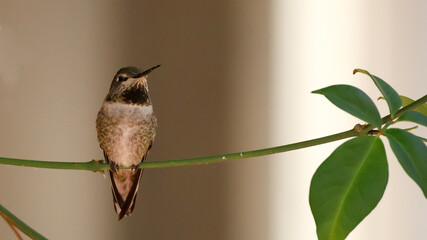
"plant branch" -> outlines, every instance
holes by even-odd
[[[413,110],[419,106],[427,102],[427,95],[424,95],[424,96],[415,101],[408,105],[400,109],[392,118],[391,115],[388,115],[382,118],[382,123],[384,124],[393,121],[393,120],[398,118],[407,112]],[[365,135],[370,131],[376,127],[371,124],[367,124],[369,125],[366,125],[360,133],[362,134],[360,135]]]
[[[353,129],[324,137],[296,143],[274,147],[250,151],[204,157],[164,161],[144,162],[139,165],[139,168],[158,168],[182,166],[197,165],[213,163],[231,160],[262,156],[274,154],[318,145],[356,136],[360,136],[367,135],[369,131],[375,128],[373,125],[369,124],[361,128],[359,124]],[[58,162],[42,161],[18,159],[0,157],[0,164],[42,168],[80,170],[87,170],[97,172],[110,169],[110,165],[102,161],[94,160],[87,162]],[[399,117],[404,113],[414,109],[427,101],[427,95],[426,95],[401,109],[391,119],[390,114],[382,119],[383,124],[391,121]],[[123,169],[127,167],[119,167]]]
[[[37,239],[46,240],[47,238],[43,236],[39,233],[30,227],[10,212],[4,207],[0,204],[0,214],[8,223],[12,228],[17,236],[19,236],[19,233],[17,233],[13,226],[15,226],[32,239]]]
[[[228,154],[194,158],[162,161],[143,162],[138,166],[141,168],[158,168],[182,166],[197,165],[220,162],[230,160],[248,158],[274,154],[299,149],[322,144],[331,142],[351,137],[358,136],[359,134],[356,130],[352,129],[347,131],[324,137],[301,142],[292,144],[256,150]],[[6,158],[0,157],[0,164],[21,166],[43,168],[77,170],[87,170],[96,172],[110,169],[110,165],[100,160],[94,160],[86,162],[59,162],[43,161]],[[126,169],[126,167],[120,167],[120,169]]]
[[[4,218],[6,222],[10,227],[15,234],[19,240],[23,240],[23,239],[18,231],[14,225],[9,222],[7,216],[0,212],[0,215]]]

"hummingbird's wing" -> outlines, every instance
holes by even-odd
[[[125,216],[130,215],[134,208],[135,203],[140,180],[144,169],[137,168],[139,169],[118,169],[120,170],[111,169],[109,170],[110,180],[111,180],[114,206],[115,211],[119,214],[118,220],[121,220]],[[108,156],[104,153],[106,161],[109,163]],[[142,160],[144,162],[145,155]]]
[[[118,190],[114,180],[113,171],[109,170],[109,173],[112,186],[112,191],[114,203],[115,212],[120,213],[120,209],[117,208],[116,205],[121,206],[125,205],[123,199],[120,194],[116,194],[118,193]]]

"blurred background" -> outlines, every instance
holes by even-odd
[[[149,78],[150,92],[159,124],[157,136],[148,160],[155,161],[212,155],[243,151],[285,144],[328,135],[349,129],[360,121],[339,110],[320,95],[309,94],[313,90],[333,84],[351,84],[363,89],[375,100],[380,94],[371,81],[363,74],[352,76],[352,70],[357,67],[363,68],[383,78],[401,94],[417,99],[426,94],[425,65],[427,58],[427,3],[423,1],[307,1],[273,0],[269,1],[235,0],[199,1],[194,0],[124,1],[58,1],[0,0],[0,156],[55,161],[85,161],[104,158],[96,140],[95,118],[115,73],[121,66],[134,65],[144,68],[162,64]],[[329,144],[277,155],[201,166],[145,170],[135,210],[132,216],[118,222],[113,206],[109,180],[101,175],[83,171],[35,169],[0,165],[0,203],[49,239],[316,239],[315,224],[309,208],[308,197],[310,180],[317,167],[342,141]],[[384,196],[375,210],[349,235],[348,239],[426,239],[427,204],[420,189],[404,172],[388,148],[390,179]],[[5,222],[0,219],[0,239],[15,239],[13,232]],[[378,102],[382,115],[387,113],[385,102]],[[425,129],[418,129],[414,133],[426,135]]]

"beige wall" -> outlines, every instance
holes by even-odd
[[[113,75],[119,67],[130,65],[146,67],[162,63],[161,68],[150,76],[150,89],[159,123],[157,138],[148,160],[164,160],[217,154],[264,146],[267,134],[265,130],[267,67],[267,5],[234,1],[162,1],[150,2],[86,1],[58,2],[9,1],[0,3],[0,107],[2,114],[0,121],[0,152],[2,156],[59,161],[84,161],[103,158],[97,143],[94,126],[96,114],[107,91]],[[261,237],[265,235],[266,207],[262,204],[265,199],[265,164],[255,160],[247,160],[247,164],[237,162],[194,167],[145,170],[136,210],[131,217],[117,223],[108,180],[100,175],[87,172],[61,171],[0,166],[1,203],[47,237],[55,239],[135,239],[223,239],[241,236]],[[0,238],[12,238],[12,233],[5,223],[0,223]],[[232,225],[242,221],[251,230],[242,232]],[[253,12],[262,12],[255,26],[251,22]],[[235,128],[230,122],[238,123]]]
[[[123,42],[128,39],[125,33],[126,25],[118,20],[126,17],[126,9],[116,2],[75,1],[69,2],[47,1],[1,1],[0,14],[0,97],[1,116],[0,121],[0,155],[22,158],[64,161],[86,161],[93,158],[100,159],[102,155],[97,144],[94,128],[94,120],[98,109],[107,90],[110,79],[118,67],[128,63]],[[115,217],[112,211],[107,179],[100,175],[87,172],[61,171],[0,166],[0,175],[1,203],[33,227],[51,239],[90,239],[114,237],[115,231],[110,225]],[[0,226],[1,239],[14,239],[8,226],[1,221]]]
[[[335,107],[308,92],[331,83],[346,83],[374,89],[367,79],[351,76],[353,67],[364,67],[381,76],[407,95],[419,96],[426,93],[422,87],[422,67],[427,54],[424,44],[427,35],[423,27],[425,5],[390,3],[371,4],[366,1],[362,5],[331,2],[325,5],[302,1],[275,1],[267,2],[238,0],[200,1],[58,1],[0,1],[0,156],[57,161],[85,161],[103,158],[96,139],[94,119],[114,74],[119,67],[130,65],[146,67],[162,63],[161,68],[149,76],[150,91],[159,123],[157,138],[149,157],[153,161],[210,155],[254,149],[316,137],[347,129],[358,121],[336,112],[336,118],[304,122],[309,113],[335,112]],[[311,176],[321,160],[319,156],[327,156],[334,145],[267,157],[201,166],[145,170],[134,214],[120,222],[116,221],[108,178],[90,172],[49,170],[0,166],[0,203],[50,239],[314,239],[315,226],[308,207],[308,189]],[[421,239],[426,213],[426,204],[420,192],[396,165],[390,171],[401,178],[391,178],[384,200],[376,212],[385,211],[352,235],[353,239],[378,239],[379,234],[390,230],[390,237],[411,235],[413,239]],[[4,221],[0,221],[0,239],[13,239],[14,235]],[[402,230],[394,226],[403,218],[408,224]],[[411,78],[411,84],[404,84],[405,77]],[[382,228],[376,232],[378,221]]]

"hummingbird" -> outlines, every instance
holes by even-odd
[[[132,66],[122,68],[118,70],[113,79],[108,93],[98,113],[96,121],[97,136],[100,147],[104,153],[105,161],[110,164],[109,176],[110,176],[114,204],[114,208],[118,215],[118,220],[131,214],[134,208],[139,184],[143,169],[137,167],[139,164],[146,160],[148,153],[151,148],[156,134],[157,120],[154,114],[151,100],[149,94],[147,79],[147,75],[152,71],[161,65],[157,65],[146,70]],[[131,169],[119,169],[119,166],[129,167]]]

